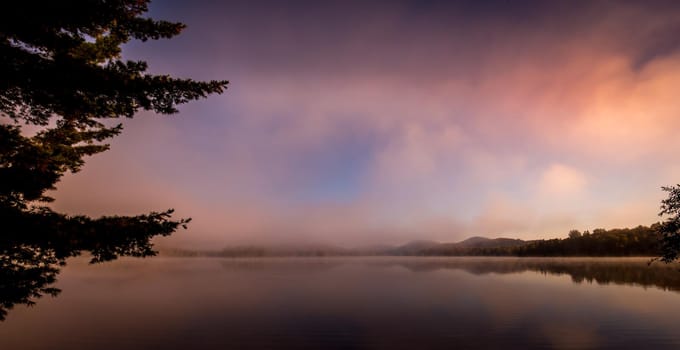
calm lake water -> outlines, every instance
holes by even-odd
[[[83,259],[72,260],[59,276],[57,287],[63,290],[57,298],[42,297],[34,307],[16,306],[0,324],[0,349],[431,349],[680,349],[680,272],[677,265],[647,265],[648,259],[580,259],[482,258],[296,258],[264,259],[160,258],[126,260],[91,266]]]

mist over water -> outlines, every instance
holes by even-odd
[[[617,259],[585,258],[557,259],[510,258],[288,258],[238,259],[162,258],[147,260],[126,259],[105,265],[88,265],[84,259],[73,259],[60,276],[56,286],[63,290],[58,298],[43,298],[33,307],[17,306],[0,325],[0,349],[130,349],[153,348],[172,349],[413,349],[421,348],[514,349],[677,349],[680,344],[680,273],[674,265],[648,264],[645,258]]]
[[[240,349],[680,349],[680,183],[680,136],[680,0],[627,1],[463,0],[189,1],[103,0],[14,2],[0,13],[0,290],[0,350]],[[650,264],[650,258],[519,258],[521,257],[657,257],[675,264]]]

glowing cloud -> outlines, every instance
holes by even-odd
[[[485,9],[472,2],[424,4],[408,1],[365,4],[344,1],[315,6],[237,3],[222,4],[160,5],[155,9],[188,24],[187,32],[174,41],[127,47],[126,56],[149,58],[152,69],[201,78],[228,78],[232,83],[226,95],[186,106],[179,116],[169,119],[142,119],[129,122],[123,137],[114,141],[112,150],[91,160],[82,173],[67,177],[56,195],[56,205],[73,212],[116,213],[123,209],[141,211],[175,206],[180,214],[195,218],[189,233],[172,238],[186,243],[209,244],[239,241],[310,240],[348,244],[404,241],[410,239],[456,240],[471,235],[509,235],[525,238],[552,237],[574,228],[625,226],[653,223],[662,185],[678,181],[678,169],[668,162],[680,153],[680,103],[676,102],[680,84],[678,5],[651,6],[645,3],[614,2],[578,3],[541,2]]]
[[[561,164],[553,164],[543,172],[538,186],[540,194],[548,199],[550,197],[572,197],[582,194],[585,189],[588,182],[586,175],[574,168]]]

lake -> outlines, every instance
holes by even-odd
[[[73,259],[58,277],[56,286],[63,291],[56,297],[42,297],[34,307],[15,306],[0,325],[0,349],[526,349],[680,349],[680,272],[677,265],[654,264],[650,267],[646,258],[607,259],[599,258],[412,258],[386,257],[364,258],[180,258],[159,257],[148,259],[124,259],[110,263],[89,266],[84,258]]]

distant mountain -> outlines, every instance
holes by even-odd
[[[363,256],[386,255],[429,255],[446,254],[453,252],[459,254],[472,249],[513,247],[522,245],[528,242],[519,239],[499,238],[493,239],[482,237],[472,237],[456,243],[443,243],[426,240],[416,240],[400,246],[380,245],[365,246],[348,249],[335,246],[318,244],[304,244],[296,245],[292,244],[280,245],[250,245],[230,246],[218,251],[189,251],[177,249],[165,250],[165,254],[176,256],[211,256],[234,257],[291,256]]]
[[[348,249],[324,244],[295,244],[264,246],[231,246],[221,250],[205,251],[163,250],[164,254],[178,256],[250,257],[283,256],[444,256],[659,256],[659,238],[657,229],[653,226],[640,226],[631,228],[603,230],[599,229],[562,239],[526,240],[506,238],[489,238],[476,236],[454,243],[444,243],[424,240],[414,241],[399,246],[375,245]]]
[[[330,245],[320,244],[311,244],[307,243],[298,245],[292,244],[264,245],[252,245],[230,246],[218,251],[201,251],[198,255],[202,256],[225,257],[290,257],[297,256],[302,257],[325,256],[343,256],[356,254],[351,250]]]
[[[396,248],[392,245],[382,244],[375,244],[377,245],[362,246],[353,248],[348,250],[348,251],[353,253],[353,255],[367,256],[386,255],[386,253]]]
[[[429,249],[435,248],[441,245],[441,243],[433,241],[421,240],[410,242],[404,245],[389,249],[385,253],[397,255],[416,255],[420,252]]]
[[[484,249],[503,248],[520,246],[529,243],[520,239],[500,238],[492,239],[484,237],[475,236],[459,242],[453,243],[443,243],[432,241],[414,241],[384,252],[389,255],[434,255],[450,253],[461,253],[475,249]]]
[[[492,239],[483,237],[475,236],[477,237],[472,237],[454,244],[460,247],[471,248],[494,248],[511,247],[523,245],[529,242],[519,239],[504,238],[500,238]]]

